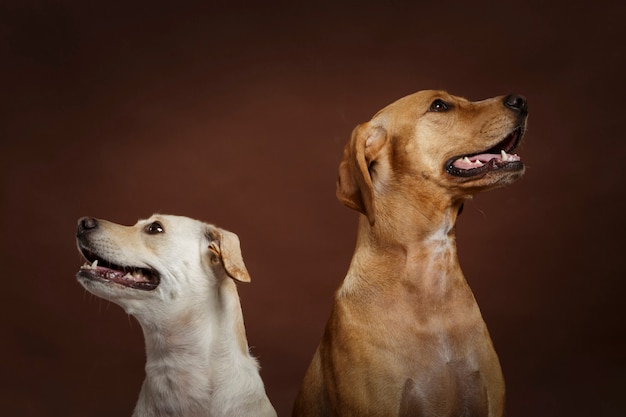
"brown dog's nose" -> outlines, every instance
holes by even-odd
[[[504,101],[504,105],[509,108],[515,111],[523,114],[527,114],[527,101],[525,97],[521,95],[517,94],[512,94],[505,97]]]
[[[77,232],[77,236],[80,236],[97,228],[98,226],[98,222],[95,218],[87,217],[83,217],[78,220]]]

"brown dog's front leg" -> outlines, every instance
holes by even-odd
[[[400,403],[398,417],[421,417],[424,415],[420,399],[415,391],[416,387],[415,381],[409,377],[405,382]]]

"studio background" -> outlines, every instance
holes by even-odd
[[[118,306],[89,295],[74,279],[82,260],[74,242],[76,219],[87,214],[129,225],[156,212],[184,215],[211,222],[239,234],[252,283],[239,286],[249,342],[259,360],[268,395],[281,416],[289,415],[299,384],[319,340],[330,309],[333,293],[345,275],[354,248],[357,214],[337,202],[334,193],[339,159],[353,127],[396,99],[421,89],[441,88],[473,100],[516,92],[529,98],[529,129],[519,153],[527,165],[526,176],[510,187],[479,195],[467,204],[457,226],[460,262],[489,327],[507,382],[507,416],[625,416],[624,239],[624,125],[625,103],[624,3],[547,1],[405,2],[157,2],[1,1],[0,6],[0,246],[2,287],[0,294],[0,408],[4,416],[130,416],[144,376],[144,347],[140,326]]]

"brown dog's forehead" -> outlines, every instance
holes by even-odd
[[[424,104],[430,104],[433,100],[437,99],[441,99],[446,101],[461,102],[469,102],[465,98],[453,95],[444,90],[423,90],[407,96],[403,98],[415,103]]]
[[[387,119],[391,114],[402,117],[413,116],[417,116],[426,113],[435,99],[439,99],[449,104],[461,105],[470,103],[470,101],[462,97],[452,95],[444,90],[422,90],[399,99],[383,108],[374,115],[371,120],[382,120]]]
[[[436,99],[440,99],[450,101],[462,101],[467,102],[466,98],[455,96],[444,90],[422,90],[404,97],[398,100],[399,101],[405,99],[410,102],[417,104],[429,104]]]

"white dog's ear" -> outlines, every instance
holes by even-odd
[[[217,228],[211,228],[208,234],[210,241],[208,248],[215,256],[214,259],[222,264],[227,275],[236,280],[242,282],[250,282],[251,278],[244,264],[238,236],[231,232]]]
[[[370,169],[379,155],[381,150],[387,142],[387,131],[383,128],[366,123],[356,127],[352,133],[351,139],[345,147],[343,157],[340,163],[336,192],[337,198],[345,205],[366,215],[371,225],[375,223],[375,209],[373,184]]]

